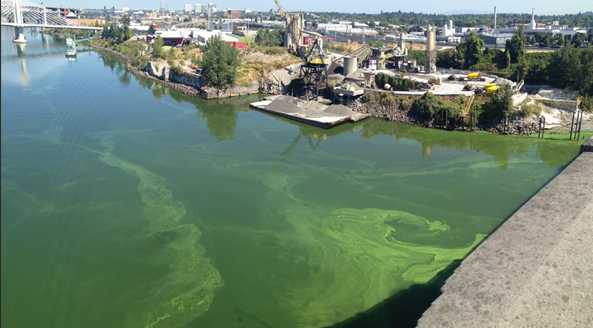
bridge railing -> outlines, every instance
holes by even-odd
[[[25,27],[29,26],[50,27],[88,28],[97,28],[95,27],[87,27],[79,25],[65,16],[65,13],[69,11],[69,9],[61,8],[51,8],[43,5],[23,3],[21,0],[0,0],[1,6],[1,21],[2,25],[20,26]]]

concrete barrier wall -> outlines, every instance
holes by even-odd
[[[442,288],[442,293],[419,320],[418,327],[593,327],[593,151],[593,140],[589,140],[582,153],[555,178],[527,202],[465,259]]]

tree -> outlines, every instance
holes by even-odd
[[[132,32],[129,27],[130,25],[130,18],[128,15],[124,15],[121,19],[121,23],[122,27],[118,36],[118,39],[119,43],[125,42],[125,41],[129,40],[132,36]]]
[[[154,35],[156,33],[156,29],[154,25],[152,23],[149,27],[149,28],[147,32],[148,35]]]
[[[109,40],[117,44],[122,43],[128,40],[132,37],[132,32],[129,27],[129,18],[125,19],[128,16],[123,16],[125,17],[121,19],[124,24],[121,27],[117,24],[113,22],[106,24],[103,28],[101,35],[103,39]]]
[[[581,72],[581,63],[579,54],[579,50],[571,47],[564,47],[553,55],[549,65],[549,69],[550,83],[555,86],[561,88],[570,87],[576,87],[578,79],[583,72]]]
[[[482,111],[478,118],[480,125],[485,126],[492,126],[501,122],[504,118],[509,116],[512,112],[513,107],[512,104],[512,91],[510,86],[506,85],[500,89],[487,100],[482,107]]]
[[[496,53],[494,57],[494,61],[498,68],[500,69],[504,69],[508,68],[511,64],[511,60],[509,52],[505,50],[506,51],[496,51]]]
[[[460,67],[460,63],[458,61],[455,50],[451,49],[448,50],[440,51],[437,54],[436,64],[438,67],[447,68],[458,68]]]
[[[519,63],[525,54],[525,41],[524,34],[521,28],[511,39],[506,42],[505,49],[510,55],[511,63]]]
[[[201,65],[203,70],[203,74],[206,79],[207,84],[219,90],[223,90],[234,85],[236,77],[236,73],[239,62],[238,57],[238,51],[225,43],[218,37],[214,37],[209,39],[203,50],[203,55]]]
[[[258,31],[255,37],[255,43],[260,46],[267,47],[275,47],[283,45],[283,32],[278,29],[267,30],[269,29],[263,29]]]
[[[572,43],[575,47],[579,48],[583,47],[586,43],[587,39],[587,37],[585,34],[581,33],[576,33],[572,38],[571,44]]]
[[[522,58],[516,67],[515,72],[516,76],[515,77],[516,81],[520,81],[525,79],[526,78],[529,71],[529,65],[527,61],[523,58]]]
[[[415,100],[412,106],[410,113],[417,121],[425,123],[429,123],[432,119],[434,114],[439,110],[440,105],[438,100],[436,96],[429,92],[426,92],[423,96]]]
[[[531,53],[525,55],[525,61],[528,66],[528,70],[525,78],[525,82],[529,84],[549,84],[549,64],[552,57],[551,53]]]
[[[466,39],[466,41],[462,43],[457,46],[457,53],[461,56],[457,59],[462,59],[463,67],[464,69],[470,68],[474,65],[478,64],[483,54],[484,48],[484,44],[482,40],[473,32],[471,32]]]
[[[163,40],[161,37],[157,37],[154,41],[152,47],[152,57],[154,58],[158,58],[160,57],[162,48],[164,44]]]

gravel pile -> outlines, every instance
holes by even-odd
[[[279,96],[273,100],[270,104],[266,106],[267,110],[276,111],[274,112],[289,114],[297,114],[304,117],[316,118],[323,117],[348,117],[353,115],[354,113],[351,109],[343,105],[332,105],[328,106],[314,101],[305,101],[297,98],[286,96]]]

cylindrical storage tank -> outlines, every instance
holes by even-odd
[[[357,70],[357,58],[355,57],[347,56],[343,58],[344,76],[347,76],[353,73]]]

